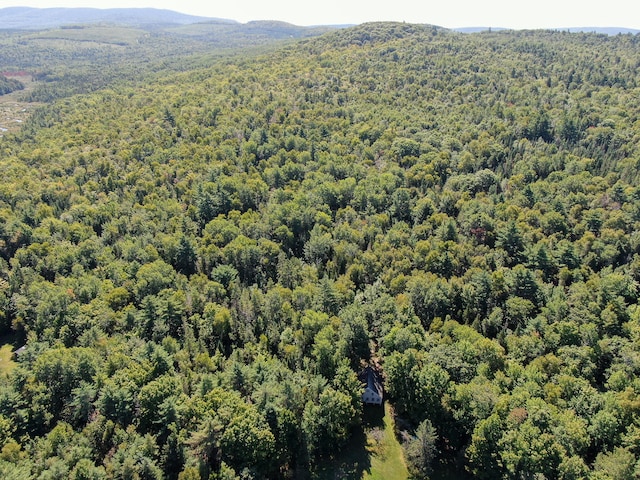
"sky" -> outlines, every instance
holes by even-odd
[[[0,0],[0,7],[27,6],[43,8],[52,7],[85,7],[108,8],[151,7],[171,10],[194,15],[231,19],[244,23],[253,20],[280,20],[298,25],[357,24],[372,21],[404,21],[410,23],[425,23],[451,28],[480,26],[518,29],[533,28],[604,27],[622,27],[640,29],[640,7],[637,0],[529,0],[525,2],[517,0],[318,0],[307,2],[300,0],[83,0]]]

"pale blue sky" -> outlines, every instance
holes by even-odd
[[[195,15],[233,19],[244,23],[251,20],[281,20],[300,25],[337,24],[350,24],[386,20],[433,24],[446,27],[484,26],[514,28],[551,28],[597,26],[610,26],[640,29],[640,7],[637,0],[528,0],[524,2],[516,0],[386,0],[325,0],[310,2],[298,0],[184,0],[178,1],[160,0],[0,0],[0,7],[14,6],[53,7],[151,7],[168,9]]]

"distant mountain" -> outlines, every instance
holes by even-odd
[[[218,19],[188,15],[168,10],[149,8],[121,8],[107,9],[85,8],[47,8],[43,9],[26,7],[9,7],[0,9],[0,29],[6,29],[33,30],[58,27],[75,24],[105,23],[129,26],[176,25],[186,25],[206,21],[216,21],[231,24],[238,23],[232,20]]]
[[[569,27],[567,28],[560,28],[552,29],[550,30],[576,32],[597,33],[609,35],[626,34],[636,34],[640,33],[640,30],[632,29],[621,27]],[[453,30],[462,33],[476,33],[490,31],[501,31],[509,29],[498,27],[461,27],[452,29]]]
[[[257,41],[268,41],[316,36],[345,26],[318,26],[312,27],[298,26],[279,21],[267,20],[242,23],[233,20],[211,17],[192,16],[168,10],[149,8],[129,8],[107,9],[85,8],[48,8],[42,9],[26,7],[10,7],[0,9],[0,30],[49,30],[62,29],[68,32],[70,27],[107,26],[140,28],[147,31],[152,30],[175,34],[210,43],[214,42],[219,46],[231,46],[235,47],[247,44],[253,44]],[[82,33],[72,36],[77,40],[81,40]],[[85,37],[94,33],[90,31]]]
[[[462,27],[458,28],[453,28],[454,31],[462,33],[476,33],[488,31],[497,31],[506,30],[505,28],[497,27]]]
[[[277,21],[259,21],[243,24],[234,20],[211,17],[203,17],[184,14],[170,10],[151,8],[115,8],[109,9],[87,8],[53,8],[8,7],[0,9],[0,30],[32,30],[47,29],[80,24],[110,24],[137,27],[161,27],[165,28],[205,24],[192,32],[175,32],[190,35],[211,37],[213,28],[218,35],[227,27],[234,31],[238,29],[244,34],[254,35],[261,34],[271,38],[277,38],[314,36],[327,30],[346,28],[354,25],[339,25],[308,27],[301,27]],[[592,32],[613,35],[624,33],[639,34],[640,30],[618,27],[571,27],[554,29],[560,31],[583,32]],[[508,29],[500,27],[477,26],[450,29],[462,33],[476,33],[486,31],[499,31]]]
[[[246,23],[224,23],[214,20],[185,25],[179,25],[163,29],[167,32],[218,44],[224,44],[232,40],[237,43],[243,40],[251,40],[251,44],[257,40],[268,41],[296,38],[305,38],[320,35],[329,31],[345,27],[329,26],[305,27],[278,21],[253,21]]]
[[[640,30],[621,27],[570,27],[572,28],[560,29],[556,30],[563,30],[573,32],[584,32],[589,33],[589,32],[605,34],[609,35],[626,34],[636,34],[640,33]]]

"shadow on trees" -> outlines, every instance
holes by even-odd
[[[326,480],[338,478],[348,480],[360,480],[364,472],[371,470],[370,453],[366,450],[367,440],[364,428],[359,428],[353,433],[349,444],[345,446],[341,452],[341,455],[319,461],[317,466],[313,472],[310,472],[309,478],[315,480]]]
[[[362,424],[364,429],[384,428],[384,418],[385,412],[384,405],[377,406],[375,405],[365,405],[363,409],[362,418]]]
[[[384,406],[365,406],[363,410],[362,419],[362,426],[354,431],[348,444],[341,450],[341,454],[318,462],[318,464],[314,471],[309,473],[309,478],[316,480],[326,480],[338,478],[348,480],[360,480],[363,476],[364,472],[370,472],[371,468],[371,452],[367,450],[367,431],[375,428],[384,429]]]

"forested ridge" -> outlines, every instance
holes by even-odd
[[[376,22],[290,43],[270,52],[185,60],[180,70],[152,65],[144,82],[110,81],[82,95],[57,83],[60,94],[35,111],[19,132],[0,137],[0,332],[24,348],[0,380],[0,472],[8,479],[89,479],[322,478],[323,469],[351,445],[362,425],[360,369],[371,361],[382,365],[386,399],[395,409],[409,468],[416,479],[444,470],[463,478],[632,479],[640,475],[640,320],[637,283],[640,278],[640,168],[640,36],[539,31],[459,33],[424,25]],[[359,479],[365,465],[342,475]]]
[[[14,79],[10,79],[0,73],[0,95],[7,94],[17,90],[24,88],[23,84],[19,81]]]

